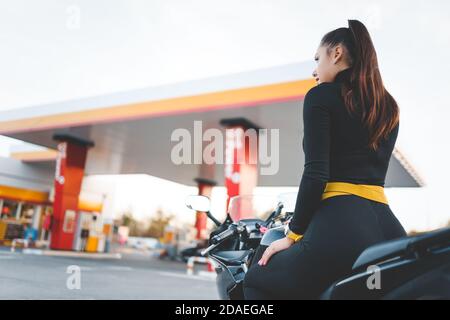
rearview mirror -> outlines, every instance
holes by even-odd
[[[210,200],[208,197],[200,195],[191,195],[186,198],[185,203],[188,208],[198,211],[205,212],[209,212],[210,208]]]

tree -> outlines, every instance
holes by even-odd
[[[140,224],[139,223],[133,216],[133,214],[131,208],[128,208],[122,215],[120,224],[129,228],[129,236],[141,236]]]
[[[145,233],[146,236],[156,238],[160,238],[164,236],[164,231],[166,227],[174,217],[172,214],[166,215],[161,208],[158,208],[156,212],[155,213],[154,217],[150,218],[149,222],[149,226]]]
[[[125,226],[129,228],[129,236],[134,237],[147,237],[160,238],[164,236],[164,231],[166,227],[174,217],[172,214],[167,214],[160,208],[158,208],[154,215],[150,218],[145,221],[139,221],[134,218],[133,214],[131,208],[125,210],[121,217],[120,221],[120,225]]]

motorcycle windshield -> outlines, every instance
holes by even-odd
[[[274,210],[277,204],[276,196],[255,195],[241,195],[230,198],[228,209],[228,212],[231,218],[235,222],[245,219],[260,219],[265,220]]]
[[[283,211],[288,213],[292,213],[295,211],[295,207],[297,198],[298,192],[289,192],[285,193],[282,193],[278,195],[277,199],[278,203],[282,203],[283,205]]]

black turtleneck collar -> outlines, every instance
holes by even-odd
[[[350,68],[345,69],[338,72],[335,78],[334,82],[339,82],[339,83],[351,81],[350,80],[352,70],[351,66]]]

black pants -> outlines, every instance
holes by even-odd
[[[405,236],[405,231],[400,223],[394,215],[388,205],[353,195],[340,195],[322,200],[302,240],[294,244],[288,249],[273,255],[265,266],[259,266],[256,262],[250,267],[244,281],[244,294],[246,299],[256,300],[269,299],[317,299],[333,283],[350,272],[353,264],[358,256],[368,247],[379,242],[385,241]]]

